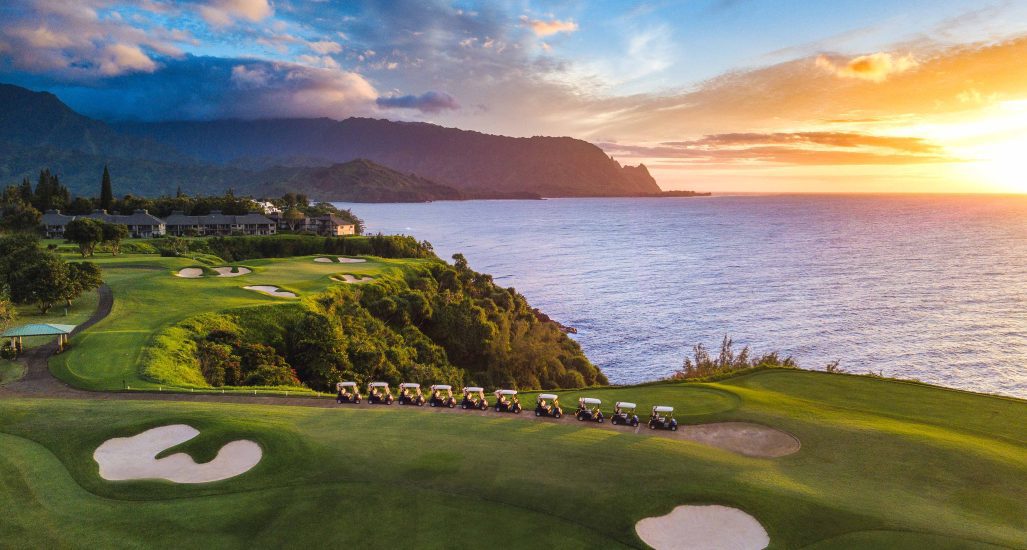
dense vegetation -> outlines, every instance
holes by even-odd
[[[327,391],[340,380],[472,384],[501,387],[540,388],[574,388],[608,383],[600,371],[586,359],[576,342],[568,338],[555,323],[540,320],[525,298],[512,289],[498,288],[489,276],[474,272],[458,254],[454,267],[438,261],[407,271],[403,277],[385,277],[370,285],[338,286],[300,305],[247,308],[229,313],[200,315],[176,327],[174,341],[189,341],[185,348],[172,351],[212,386],[233,385],[273,386],[301,382],[314,389]],[[200,380],[185,372],[191,384]]]
[[[280,258],[319,254],[332,255],[367,255],[385,258],[435,258],[430,242],[420,242],[409,236],[382,235],[330,237],[296,234],[297,235],[215,237],[206,239],[186,239],[170,237],[159,240],[157,246],[163,256],[187,256],[193,254],[210,254],[229,262],[263,258]]]
[[[793,368],[797,366],[795,360],[790,356],[782,358],[778,352],[771,352],[758,355],[753,353],[748,346],[736,353],[733,348],[733,341],[729,336],[725,335],[721,343],[719,353],[715,356],[711,355],[709,351],[702,342],[693,347],[693,356],[684,358],[682,368],[671,376],[675,379],[698,379],[718,376],[740,371],[762,367],[777,368]]]

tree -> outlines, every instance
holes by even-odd
[[[8,291],[5,288],[0,294],[0,331],[6,330],[17,317],[17,311],[13,303],[10,298]]]
[[[31,204],[33,197],[33,191],[31,183],[28,177],[24,177],[19,188],[20,197],[22,201],[27,204]]]
[[[121,241],[128,237],[129,232],[127,226],[123,224],[109,223],[103,223],[101,227],[102,229],[102,241],[110,245],[112,253],[115,257],[120,251],[120,245]]]
[[[69,284],[65,286],[62,298],[66,301],[66,305],[70,307],[73,301],[79,297],[85,292],[96,289],[103,284],[101,269],[91,262],[76,262],[68,264],[68,270]]]
[[[107,164],[105,165],[103,170],[101,187],[100,198],[99,197],[100,208],[106,210],[111,210],[113,203],[113,196],[111,180]]]
[[[83,257],[88,255],[92,256],[96,245],[104,240],[103,223],[99,221],[88,218],[77,218],[66,225],[64,235],[66,239],[77,244]]]
[[[46,254],[40,258],[36,264],[29,267],[29,276],[27,280],[29,287],[29,291],[40,312],[45,314],[61,299],[69,292],[68,286],[72,284],[67,263],[56,255]]]
[[[283,213],[283,218],[287,223],[292,231],[296,230],[297,225],[305,219],[305,214],[297,208],[294,207],[287,210]]]
[[[19,200],[4,207],[0,219],[0,228],[12,232],[25,232],[34,231],[38,229],[41,223],[41,213],[30,204],[23,202]]]

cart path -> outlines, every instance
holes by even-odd
[[[164,401],[261,405],[279,405],[330,408],[393,410],[411,409],[442,414],[474,414],[487,417],[500,417],[559,423],[570,422],[580,425],[571,412],[562,419],[535,416],[532,408],[519,414],[497,413],[494,409],[469,411],[458,408],[393,406],[361,404],[337,404],[333,397],[318,398],[304,397],[263,396],[146,392],[95,392],[76,389],[51,375],[47,362],[57,351],[56,341],[28,350],[19,359],[27,366],[24,378],[0,387],[0,399],[25,398],[142,401]],[[759,424],[744,422],[722,422],[679,426],[677,431],[649,430],[644,422],[639,427],[615,426],[608,422],[602,423],[588,422],[589,427],[627,433],[634,433],[694,442],[751,457],[776,458],[797,452],[802,446],[796,437],[783,431]],[[73,336],[107,317],[113,308],[113,293],[106,283],[98,289],[99,299],[96,311],[72,332]]]

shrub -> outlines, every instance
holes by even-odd
[[[760,367],[767,368],[793,368],[797,365],[792,357],[781,358],[777,351],[758,356],[752,356],[750,349],[747,345],[737,355],[733,349],[733,340],[726,335],[722,341],[719,353],[716,357],[712,357],[706,347],[701,342],[693,347],[693,357],[685,357],[682,369],[672,375],[672,379],[688,379],[703,378]]]

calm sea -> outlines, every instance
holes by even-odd
[[[874,372],[959,388],[1027,398],[1027,197],[889,196],[804,196],[786,195],[664,199],[560,199],[540,201],[481,201],[420,204],[345,204],[366,221],[368,232],[405,233],[432,242],[441,257],[464,252],[474,269],[493,274],[498,284],[514,287],[552,317],[579,330],[576,337],[592,360],[617,384],[647,381],[671,375],[696,342],[715,348],[725,334],[758,352],[777,351],[794,356],[803,368],[819,368],[836,359],[848,372]]]

